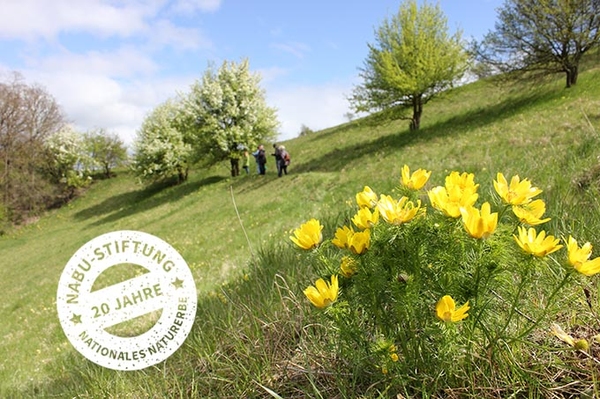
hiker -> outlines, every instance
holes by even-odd
[[[274,153],[272,154],[271,155],[275,157],[275,164],[277,169],[277,173],[280,178],[282,173],[281,162],[282,158],[281,157],[280,150],[276,143],[274,145],[273,143]]]
[[[249,172],[249,153],[247,149],[245,149],[243,153],[243,158],[242,156],[243,164],[242,166],[248,176]]]
[[[233,151],[230,153],[231,173],[231,177],[235,177],[239,175],[239,161],[240,155],[238,151]]]
[[[265,152],[264,147],[263,145],[259,145],[257,152],[256,158],[258,166],[258,171],[260,175],[265,175],[266,173],[266,166],[267,160]]]
[[[286,149],[285,146],[281,145],[278,149],[279,150],[280,158],[280,164],[278,168],[278,176],[281,177],[282,175],[282,171],[286,175],[288,174],[287,169],[290,163],[290,157],[289,153]]]
[[[260,150],[260,146],[258,146],[256,150],[251,154],[254,156],[256,163],[257,170],[257,174],[260,174],[260,168],[258,159],[258,155]]]

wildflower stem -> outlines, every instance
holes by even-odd
[[[527,320],[532,323],[535,323],[535,320],[520,310],[518,308],[514,307],[514,311],[521,316]],[[499,299],[507,304],[510,303],[494,290],[492,289],[491,288],[490,292]]]
[[[230,187],[230,191],[233,205],[239,222],[246,239],[250,253],[253,259],[256,259],[251,242],[244,226],[237,207],[233,191],[233,187],[231,185]]]

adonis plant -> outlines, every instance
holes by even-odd
[[[476,380],[488,376],[514,373],[509,364],[528,363],[526,347],[588,351],[590,342],[572,337],[560,327],[571,308],[565,311],[565,303],[574,303],[573,295],[600,271],[600,258],[592,258],[591,243],[579,244],[575,237],[558,237],[543,227],[550,219],[540,191],[530,180],[512,176],[508,181],[501,172],[488,186],[489,198],[482,198],[480,187],[473,174],[453,172],[446,176],[444,185],[425,189],[432,172],[420,169],[411,174],[408,166],[403,166],[398,187],[391,193],[377,193],[366,185],[356,196],[355,214],[344,225],[332,226],[333,237],[323,237],[321,222],[313,218],[299,227],[290,238],[297,247],[308,253],[316,277],[304,291],[308,303],[331,323],[336,337],[336,356],[348,367],[352,367],[411,395],[418,393],[440,394],[444,389],[486,382]],[[567,301],[565,292],[571,293]]]

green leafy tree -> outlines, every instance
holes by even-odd
[[[95,167],[100,167],[107,178],[111,176],[112,170],[126,162],[127,158],[127,149],[124,143],[117,134],[109,133],[103,129],[98,129],[85,134],[83,138],[86,150],[93,162]]]
[[[69,125],[67,125],[59,131],[51,135],[45,140],[46,158],[47,161],[45,171],[52,183],[62,186],[67,194],[67,199],[72,198],[77,188],[86,187],[91,181],[89,167],[91,161],[85,147],[83,135],[75,130]]]
[[[208,164],[213,164],[228,158],[235,160],[243,147],[252,148],[261,143],[275,140],[278,123],[275,109],[267,106],[263,90],[260,87],[260,76],[250,72],[248,60],[244,60],[240,63],[225,61],[217,71],[212,66],[206,71],[201,81],[197,81],[192,87],[185,101],[186,135],[193,147],[196,159]]]
[[[583,55],[600,44],[600,1],[596,0],[507,0],[500,9],[494,31],[489,32],[481,43],[475,43],[475,51],[478,59],[491,65],[503,72],[539,72],[545,75],[549,73],[566,73],[566,87],[570,87],[577,82],[580,61]]]
[[[419,129],[424,104],[443,91],[451,87],[455,81],[463,75],[467,65],[467,55],[461,44],[461,35],[460,30],[451,36],[448,34],[447,21],[439,6],[423,3],[420,8],[415,0],[408,0],[401,4],[398,13],[383,22],[376,31],[375,44],[369,44],[369,53],[359,73],[364,82],[355,88],[349,100],[357,112],[389,109],[396,106],[408,106],[412,107],[411,129]]]
[[[179,184],[187,179],[192,152],[192,146],[185,141],[184,134],[180,120],[182,115],[180,102],[173,100],[169,100],[157,107],[145,118],[134,142],[134,155],[132,167],[137,176],[146,181],[154,181],[176,177]]]

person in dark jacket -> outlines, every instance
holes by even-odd
[[[257,156],[256,157],[258,165],[259,173],[261,175],[265,175],[266,173],[266,166],[267,160],[265,151],[263,145],[259,145],[258,150]]]
[[[275,157],[275,164],[277,169],[277,173],[280,178],[282,174],[281,161],[282,159],[279,147],[278,148],[277,144],[273,144],[274,151],[271,155]]]

